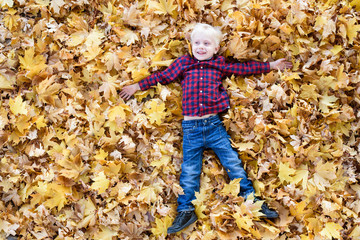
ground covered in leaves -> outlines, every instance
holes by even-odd
[[[23,239],[300,239],[360,239],[360,185],[360,148],[359,127],[360,88],[359,59],[360,1],[270,0],[145,0],[139,1],[121,0],[0,0],[0,146],[0,236],[18,235]],[[176,199],[181,190],[178,181],[182,159],[181,106],[181,89],[178,82],[139,93],[126,103],[118,95],[121,88],[167,66],[176,58],[188,52],[189,47],[186,36],[197,21],[220,27],[225,35],[221,50],[222,55],[242,61],[248,59],[268,61],[284,57],[293,62],[294,68],[282,73],[274,71],[270,74],[223,79],[231,99],[231,109],[221,116],[258,192],[281,216],[274,222],[259,220],[259,205],[237,196],[239,180],[231,182],[211,150],[205,153],[200,192],[194,202],[199,220],[177,235],[166,236],[166,231],[176,214]]]

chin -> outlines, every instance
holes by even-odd
[[[209,59],[211,57],[209,56],[202,56],[204,55],[200,56],[195,55],[195,58],[202,61],[203,60]]]

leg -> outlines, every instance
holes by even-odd
[[[225,168],[231,180],[237,178],[241,178],[240,185],[240,195],[246,198],[250,194],[255,192],[252,182],[248,179],[247,174],[243,167],[241,160],[238,155],[237,151],[234,150],[231,145],[230,138],[222,124],[221,120],[212,122],[212,129],[209,129],[209,133],[206,139],[207,139],[206,144],[213,149],[219,158],[222,164]],[[265,202],[262,204],[261,211],[266,218],[273,219],[278,217],[278,213],[274,210],[269,209],[268,205]],[[260,198],[255,198],[255,201],[260,201]]]
[[[200,177],[202,166],[202,155],[204,150],[203,143],[203,139],[201,127],[197,128],[197,123],[190,121],[183,121],[183,162],[181,166],[180,185],[183,188],[184,194],[178,196],[178,205],[177,210],[178,214],[173,222],[171,227],[167,229],[168,234],[175,233],[194,223],[198,219],[195,213],[195,209],[191,201],[195,199],[195,192],[199,191],[200,185]]]
[[[188,121],[183,124],[183,162],[181,166],[180,185],[183,189],[184,193],[183,195],[179,195],[178,199],[178,203],[177,212],[184,211],[194,210],[194,206],[192,205],[191,201],[195,199],[195,192],[198,192],[200,187],[200,177],[202,166],[202,157],[204,149],[203,145],[203,141],[202,132],[195,126],[188,126],[187,123],[192,121]]]
[[[215,121],[210,125],[209,134],[206,139],[207,146],[214,150],[214,151],[227,172],[230,179],[241,178],[240,185],[240,195],[245,197],[252,193],[255,193],[252,182],[248,177],[246,171],[244,170],[242,162],[238,155],[237,151],[232,148],[230,140],[230,137],[227,133],[220,119]]]

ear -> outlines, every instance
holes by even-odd
[[[215,46],[215,54],[217,54],[220,48],[220,46],[218,44],[216,48]]]

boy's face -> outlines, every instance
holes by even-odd
[[[216,54],[219,49],[219,45],[217,45],[213,37],[209,36],[208,35],[207,33],[199,32],[195,33],[191,40],[192,50],[193,55],[196,59],[201,61],[211,59],[215,53]]]

